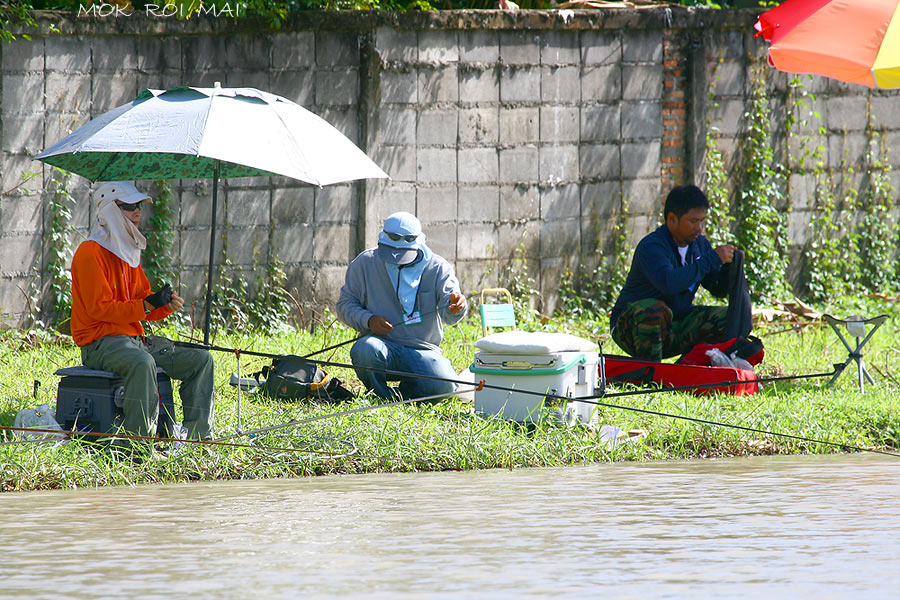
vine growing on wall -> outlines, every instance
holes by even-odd
[[[589,273],[583,273],[579,276],[568,272],[564,274],[560,292],[560,307],[570,315],[580,315],[588,313],[599,314],[612,306],[624,284],[628,272],[631,249],[628,245],[628,223],[631,216],[628,199],[623,196],[619,210],[613,213],[612,246],[609,254],[603,255],[601,241],[598,250],[601,255],[598,266]]]
[[[46,263],[45,269],[48,279],[47,293],[44,304],[46,317],[43,322],[49,326],[56,326],[68,321],[71,310],[71,274],[67,266],[71,249],[70,233],[73,214],[74,199],[68,189],[71,175],[67,172],[54,167],[51,171],[48,188],[46,211],[45,259]]]
[[[859,246],[860,237],[853,224],[857,203],[858,190],[854,187],[843,189],[843,182],[851,181],[856,169],[847,160],[848,151],[844,149],[838,169],[831,166],[822,142],[817,148],[814,155],[815,198],[811,206],[810,227],[810,237],[804,249],[807,261],[804,277],[804,294],[807,299],[818,302],[824,302],[852,291],[857,286],[860,276]],[[823,127],[818,132],[823,139],[827,139],[827,133]]]
[[[284,269],[284,264],[278,257],[273,247],[272,256],[264,268],[260,268],[257,257],[254,258],[254,271],[256,275],[256,294],[252,302],[248,304],[247,309],[249,320],[252,326],[270,332],[274,332],[284,328],[287,324],[291,309],[291,297],[285,288],[286,276]]]
[[[778,296],[786,290],[787,258],[786,215],[788,208],[784,191],[786,187],[786,169],[775,160],[773,139],[770,130],[770,120],[764,65],[757,62],[750,66],[752,88],[748,110],[745,114],[746,129],[742,141],[744,152],[743,180],[736,209],[736,238],[739,246],[746,251],[745,268],[750,290],[756,301],[764,295]]]
[[[804,252],[806,258],[804,282],[804,295],[806,299],[818,302],[824,301],[835,292],[835,279],[831,274],[837,272],[839,256],[839,240],[837,236],[838,229],[835,223],[836,200],[832,190],[830,169],[825,168],[823,161],[819,160],[814,171],[816,175],[815,197],[812,207],[809,226],[810,234]]]
[[[614,214],[615,222],[613,229],[613,245],[611,254],[606,264],[607,269],[605,282],[600,300],[605,307],[611,307],[625,283],[629,267],[629,259],[631,255],[631,250],[628,245],[628,223],[631,217],[628,199],[623,195],[618,214]]]
[[[716,127],[709,125],[707,129],[706,150],[706,191],[710,206],[705,224],[706,228],[706,234],[713,247],[725,244],[734,244],[736,240],[731,228],[734,218],[731,212],[731,205],[728,188],[728,178],[723,156],[717,145],[715,135],[719,132]]]
[[[890,180],[890,164],[883,134],[875,129],[873,116],[871,112],[871,97],[867,103],[866,152],[865,163],[867,167],[868,183],[861,202],[862,216],[859,226],[859,236],[860,284],[867,292],[884,292],[898,288],[898,271],[893,262],[898,227],[892,214],[894,194],[895,190]]]
[[[147,241],[147,246],[142,255],[142,266],[151,284],[151,289],[158,289],[167,283],[175,287],[177,275],[174,265],[173,254],[175,242],[175,224],[176,202],[172,197],[171,185],[165,180],[158,180],[156,184],[156,193],[153,199],[153,211],[151,216],[148,220]]]
[[[211,313],[211,325],[216,328],[248,328],[252,330],[267,332],[275,332],[287,327],[292,304],[290,294],[285,290],[286,276],[283,262],[279,259],[273,245],[268,261],[262,266],[259,252],[254,253],[252,269],[256,276],[255,294],[252,293],[251,286],[242,269],[235,265],[230,254],[229,231],[231,227],[226,226],[223,231],[222,239],[223,261],[218,267],[214,285],[214,296]],[[229,207],[226,201],[224,219],[227,224]]]
[[[514,251],[514,255],[501,269],[497,278],[498,283],[508,289],[512,296],[517,322],[533,322],[538,313],[535,308],[540,298],[540,292],[537,288],[537,282],[529,273],[527,249],[523,241]],[[481,283],[491,275],[490,270],[486,270],[482,276]]]

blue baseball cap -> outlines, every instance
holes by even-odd
[[[391,215],[385,220],[382,231],[379,233],[377,255],[386,262],[393,264],[405,265],[414,262],[419,254],[421,246],[424,242],[425,238],[420,221],[412,214],[405,212],[398,212]]]

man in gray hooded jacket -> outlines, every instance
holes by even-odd
[[[354,259],[349,266],[336,308],[338,316],[344,323],[358,331],[369,334],[357,341],[351,349],[351,360],[357,375],[367,389],[385,399],[418,398],[451,393],[456,389],[453,382],[415,377],[423,375],[447,379],[456,379],[456,373],[440,349],[443,333],[442,322],[452,326],[466,316],[467,303],[449,263],[428,248],[419,220],[411,213],[397,212],[386,219],[376,248],[366,250]],[[370,370],[380,369],[410,373],[410,378]],[[386,385],[389,380],[399,380],[399,387],[395,388]]]

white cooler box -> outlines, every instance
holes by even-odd
[[[598,388],[598,365],[599,357],[595,343],[565,334],[554,334],[511,331],[493,334],[475,343],[482,350],[476,353],[471,369],[475,383],[484,379],[486,384],[538,393],[535,394],[487,388],[475,392],[475,412],[487,415],[499,415],[506,419],[524,423],[540,421],[542,409],[558,410],[563,421],[570,424],[577,420],[589,425],[596,405],[590,402],[567,402],[561,399],[547,398],[541,394],[568,397],[594,396]]]

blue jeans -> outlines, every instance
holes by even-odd
[[[352,364],[356,367],[366,367],[439,377],[445,379],[456,379],[457,375],[449,361],[438,351],[411,348],[370,334],[356,342],[351,349],[350,353]],[[408,377],[371,371],[366,369],[356,369],[356,374],[368,390],[372,391],[380,397],[389,400],[397,399],[398,393],[404,399],[418,398],[442,394],[452,394],[456,388],[455,383],[412,376]],[[387,385],[388,380],[400,382],[398,388],[392,388]]]

